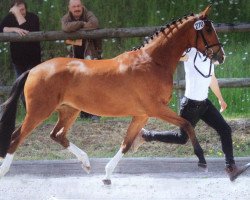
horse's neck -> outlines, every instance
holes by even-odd
[[[178,63],[180,58],[183,53],[189,46],[188,35],[187,28],[185,28],[189,25],[187,21],[186,24],[181,25],[180,23],[177,28],[175,28],[171,27],[170,29],[166,29],[164,33],[160,33],[160,35],[152,41],[149,45],[145,47],[145,51],[150,55],[153,61],[159,65],[163,65],[169,73],[169,69],[173,74],[176,69],[177,63]]]

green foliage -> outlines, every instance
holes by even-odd
[[[145,1],[141,0],[85,0],[83,1],[88,9],[94,12],[99,19],[102,28],[127,27],[159,26],[184,15],[193,12],[197,13],[205,8],[208,4],[213,3],[213,11],[210,18],[217,23],[225,23],[250,22],[250,5],[248,0],[194,0],[190,1],[184,0],[149,0]],[[225,64],[216,68],[216,73],[217,77],[250,77],[249,65],[250,57],[250,41],[249,32],[246,33],[235,33],[219,34],[222,43],[224,44],[227,57]],[[67,1],[57,0],[26,0],[30,11],[37,13],[40,18],[41,24],[41,30],[48,31],[57,30],[61,30],[60,19],[67,11]],[[229,107],[225,114],[228,116],[240,116],[249,117],[250,109],[250,88],[242,89],[223,89],[223,95]],[[127,39],[104,39],[104,57],[109,58],[113,57],[140,44],[142,40],[141,38],[131,38]],[[8,43],[0,43],[0,85],[4,84],[9,85],[13,82],[14,74],[9,61],[9,47]],[[42,42],[43,56],[43,60],[58,56],[66,56],[67,52],[64,41],[56,41],[52,42]],[[8,13],[9,7],[5,0],[0,0],[0,20]],[[176,110],[176,97],[174,92],[171,106]],[[211,99],[216,103],[216,99],[211,95]]]

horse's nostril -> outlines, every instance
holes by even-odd
[[[226,57],[223,55],[220,60],[220,64],[223,64],[225,60]]]

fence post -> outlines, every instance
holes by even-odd
[[[0,93],[0,118],[1,116],[2,107],[1,106],[3,102],[4,104],[4,99],[2,95]]]
[[[177,66],[176,75],[176,79],[177,87],[181,86],[180,85],[180,81],[182,80],[186,80],[185,79],[184,63],[183,62],[179,62],[179,64]],[[181,112],[180,111],[181,105],[180,106],[181,99],[184,95],[184,90],[182,89],[177,89],[177,113]]]
[[[2,106],[1,106],[3,102],[3,95],[1,94],[1,90],[0,93],[0,119],[1,117]],[[2,75],[0,78],[0,87],[3,83],[2,82]]]

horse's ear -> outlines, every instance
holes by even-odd
[[[210,4],[210,5],[206,7],[206,9],[202,12],[200,14],[201,17],[204,18],[208,17],[208,16],[210,13],[212,9],[212,4]]]

